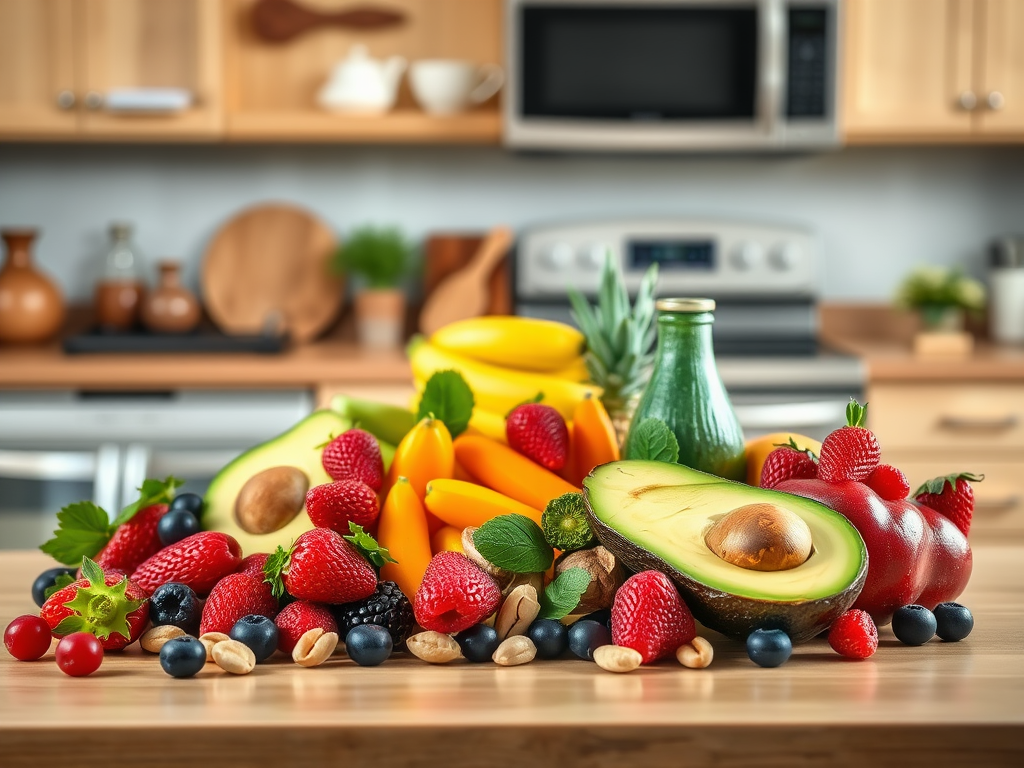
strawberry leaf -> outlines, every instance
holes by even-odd
[[[92,502],[78,502],[65,507],[57,514],[58,528],[51,539],[40,546],[42,551],[65,565],[78,565],[84,557],[94,557],[107,543],[111,537],[114,529],[106,512]]]
[[[524,405],[541,403],[544,398],[544,393],[540,390],[534,397],[521,402],[516,405],[506,413],[504,418],[507,420],[516,409]]]
[[[139,489],[140,495],[138,499],[124,508],[115,519],[111,525],[115,528],[129,521],[141,510],[157,504],[164,503],[168,504],[173,501],[176,490],[184,484],[182,480],[169,475],[164,481],[147,478]]]
[[[77,580],[69,574],[61,573],[55,579],[54,585],[44,590],[44,598],[48,598],[68,585],[72,584]]]
[[[787,443],[777,443],[773,444],[773,447],[789,447],[807,456],[813,462],[818,463],[819,457],[814,451],[809,448],[802,448],[796,443],[794,438],[791,435]]]
[[[391,556],[387,548],[381,547],[372,536],[364,531],[363,527],[350,521],[349,526],[352,535],[342,537],[353,544],[366,559],[378,569],[389,563],[395,564],[399,562]]]
[[[264,582],[270,584],[273,596],[280,599],[285,593],[285,588],[283,580],[283,576],[290,563],[292,549],[285,550],[282,546],[278,546],[274,553],[269,556],[264,566]]]
[[[417,421],[429,416],[436,418],[443,422],[453,438],[465,431],[469,424],[475,403],[472,391],[460,373],[454,370],[445,370],[434,373],[426,383],[417,411]]]
[[[54,630],[55,634],[64,635],[79,631],[90,632],[102,641],[117,633],[130,640],[129,615],[141,607],[146,601],[127,599],[126,592],[129,582],[127,575],[111,586],[106,586],[104,572],[96,563],[87,557],[83,557],[82,566],[83,575],[89,580],[89,584],[78,588],[73,599],[63,605],[74,613],[60,622]]]
[[[864,427],[866,422],[866,418],[868,403],[865,403],[862,407],[856,399],[851,398],[851,402],[847,405],[846,411],[847,425],[853,427]]]
[[[979,482],[984,480],[984,475],[976,475],[972,473],[955,473],[930,479],[921,485],[913,494],[915,498],[922,494],[928,493],[937,495],[942,494],[947,483],[949,484],[951,489],[955,490],[957,480],[962,479],[972,482]]]
[[[589,587],[591,579],[587,570],[581,567],[573,567],[564,571],[553,581],[549,584],[541,598],[541,607],[538,618],[545,619],[560,619],[569,614],[578,606],[581,597]]]

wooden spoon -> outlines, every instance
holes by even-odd
[[[334,12],[322,12],[307,8],[291,0],[259,0],[252,8],[252,21],[256,33],[266,41],[278,43],[286,42],[320,26],[341,26],[359,29],[374,29],[402,24],[405,20],[405,13],[366,5],[352,7]]]
[[[488,283],[491,272],[508,251],[513,242],[512,231],[506,227],[496,227],[489,232],[471,261],[461,270],[448,277],[436,287],[429,297],[420,315],[419,322],[421,332],[429,335],[451,322],[481,315],[486,310],[489,300]]]

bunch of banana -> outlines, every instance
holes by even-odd
[[[417,390],[421,390],[432,374],[442,370],[458,370],[474,393],[476,404],[470,426],[487,436],[504,441],[504,416],[515,407],[524,402],[537,399],[557,409],[567,420],[571,419],[576,405],[588,395],[600,396],[601,390],[587,382],[588,376],[583,358],[584,336],[571,326],[556,322],[510,316],[486,316],[456,322],[442,328],[428,339],[413,344],[410,349],[410,358]]]

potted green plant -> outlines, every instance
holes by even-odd
[[[413,268],[413,248],[398,228],[365,226],[355,229],[334,255],[333,267],[338,273],[353,277],[356,288],[355,311],[358,338],[361,344],[368,347],[393,349],[401,346],[405,322],[406,296],[402,284]]]
[[[918,312],[924,328],[931,332],[957,332],[963,329],[966,312],[980,313],[984,308],[986,300],[985,289],[979,281],[965,275],[961,270],[929,265],[917,267],[904,280],[897,291],[897,304]]]

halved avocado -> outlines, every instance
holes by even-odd
[[[857,530],[841,515],[814,501],[727,480],[676,464],[637,460],[612,462],[598,467],[583,482],[589,524],[603,545],[632,570],[659,570],[674,580],[695,617],[705,626],[740,640],[757,628],[783,629],[795,643],[807,640],[820,633],[853,604],[863,587],[867,572],[867,550]],[[764,502],[794,513],[806,523],[811,535],[811,554],[803,563],[782,571],[753,570],[724,561],[704,542],[708,529],[733,509]]]

